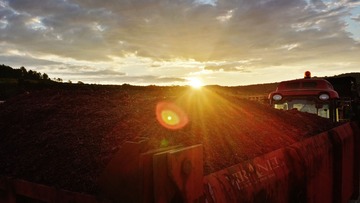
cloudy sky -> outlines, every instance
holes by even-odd
[[[193,78],[200,78],[204,84],[217,84],[227,86],[267,83],[303,77],[303,71],[310,70],[315,76],[330,76],[350,72],[360,72],[360,0],[101,0],[0,0],[0,63],[16,68],[25,67],[42,73],[46,73],[52,78],[61,78],[66,81],[102,84],[167,85],[183,85]]]

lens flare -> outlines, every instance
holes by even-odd
[[[168,147],[169,145],[169,141],[166,139],[162,139],[160,143],[160,147]]]
[[[184,111],[176,105],[174,103],[166,102],[161,102],[157,104],[156,109],[156,115],[157,119],[162,126],[168,129],[175,130],[183,128],[188,122],[188,118]]]

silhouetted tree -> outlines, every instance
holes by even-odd
[[[23,78],[27,75],[27,71],[25,67],[22,66],[20,69],[21,73],[21,78]]]
[[[49,76],[45,73],[42,75],[42,79],[45,80],[49,80]]]
[[[12,68],[3,64],[3,65],[0,66],[0,77],[5,78],[15,78],[16,76],[16,74]]]
[[[51,80],[47,74],[45,73],[42,74],[42,73],[35,71],[31,70],[27,71],[25,67],[23,67],[23,66],[18,69],[14,69],[11,67],[3,64],[1,65],[0,66],[0,78],[12,78],[17,79],[21,82],[25,81],[26,80]],[[60,78],[54,78],[55,81],[62,82],[62,79]]]
[[[28,73],[25,78],[28,79],[33,79],[34,75],[34,72],[31,70],[29,70]]]

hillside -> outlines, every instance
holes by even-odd
[[[149,138],[149,149],[181,144],[185,146],[201,143],[204,147],[204,172],[207,174],[232,165],[255,157],[306,138],[333,127],[332,123],[327,120],[314,115],[295,111],[282,111],[273,109],[266,105],[240,98],[242,94],[239,89],[231,88],[205,88],[196,91],[186,87],[136,87],[127,85],[119,86],[108,86],[75,85],[61,88],[51,88],[27,92],[8,99],[4,104],[0,104],[0,175],[14,177],[69,190],[94,194],[98,192],[97,179],[108,163],[124,142],[133,140],[140,136]],[[158,103],[163,101],[172,103],[182,110],[188,121],[184,127],[175,130],[167,129],[158,122],[155,109]]]
[[[334,76],[332,77],[352,77],[356,79],[358,85],[360,85],[360,72],[353,72],[351,73],[346,73]]]

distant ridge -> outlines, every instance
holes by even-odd
[[[360,72],[353,72],[349,73],[346,73],[338,75],[332,76],[336,78],[341,77],[352,77],[356,79],[357,84],[360,84]]]

